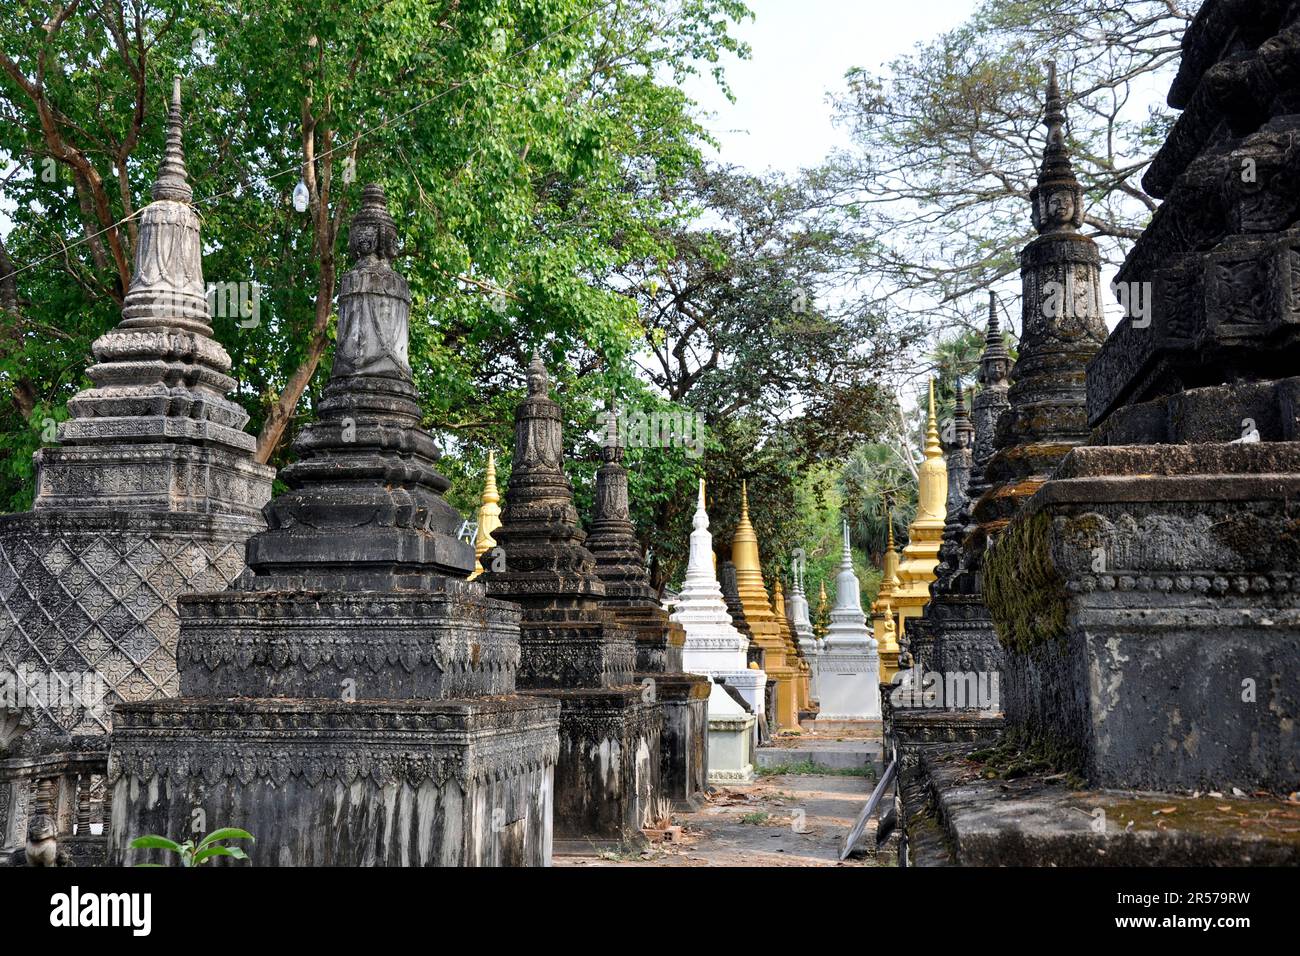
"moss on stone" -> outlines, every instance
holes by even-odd
[[[1023,653],[1050,640],[1059,639],[1064,633],[1066,617],[1065,583],[1052,560],[1050,548],[1051,521],[1046,514],[1018,518],[1009,525],[985,558],[985,600],[994,619],[999,640],[1007,650]]]
[[[1083,764],[1082,755],[1076,747],[1045,738],[1032,738],[1019,730],[1009,730],[992,746],[973,751],[968,756],[969,760],[980,765],[979,774],[987,779],[1009,780],[1028,776],[1051,775],[1063,775],[1063,782],[1073,789],[1082,789],[1085,783],[1081,773]]]

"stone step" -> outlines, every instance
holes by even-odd
[[[882,742],[878,739],[861,738],[853,739],[833,739],[806,738],[791,740],[779,740],[775,745],[759,747],[755,754],[755,768],[771,770],[783,767],[809,767],[834,773],[855,770],[866,769],[871,777],[878,778],[882,770]]]

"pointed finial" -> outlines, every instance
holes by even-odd
[[[697,502],[697,506],[692,523],[693,528],[697,530],[703,530],[707,529],[709,525],[706,507],[706,492],[705,479],[700,477]]]
[[[172,96],[168,115],[165,150],[156,181],[151,190],[152,200],[168,200],[190,203],[193,197],[184,160],[182,142],[183,123],[181,109],[181,76],[174,76]]]
[[[702,511],[706,506],[706,479],[700,478],[699,481],[698,506]]]
[[[982,386],[986,387],[1005,378],[1009,356],[1000,328],[997,295],[993,290],[989,291],[989,308],[984,350],[980,362],[980,370],[978,378]]]
[[[843,540],[842,561],[845,566],[851,567],[852,562],[851,555],[850,537],[849,524],[847,520],[843,518],[842,522]]]
[[[928,385],[929,390],[928,397],[928,413],[926,434],[925,457],[930,458],[942,455],[942,449],[939,439],[939,434],[936,414],[934,378],[930,377]]]
[[[1031,192],[1034,227],[1041,233],[1076,232],[1083,224],[1083,193],[1073,171],[1065,141],[1065,106],[1058,82],[1055,61],[1049,61],[1044,120],[1046,128],[1046,144],[1036,186]]]
[[[742,509],[741,514],[742,520],[748,521],[749,515],[747,493],[747,481],[742,479]]]
[[[499,503],[499,492],[496,483],[495,451],[490,449],[488,455],[484,490],[482,496],[482,503]]]
[[[1048,143],[1059,142],[1063,141],[1063,128],[1065,119],[1063,99],[1060,90],[1057,75],[1057,63],[1053,60],[1047,61],[1048,75],[1047,89],[1045,105],[1045,122],[1048,127]]]

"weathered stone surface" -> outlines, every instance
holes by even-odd
[[[1163,789],[1295,789],[1298,753],[1295,735],[1300,667],[1300,610],[1294,585],[1300,457],[1294,437],[1295,351],[1287,248],[1300,215],[1293,188],[1300,162],[1290,133],[1300,121],[1293,57],[1300,3],[1267,4],[1260,19],[1252,6],[1208,0],[1189,34],[1175,99],[1189,106],[1152,172],[1168,189],[1164,203],[1127,258],[1119,279],[1127,285],[1154,289],[1154,313],[1142,316],[1130,292],[1128,313],[1088,372],[1090,414],[1098,447],[1075,448],[1005,532],[987,560],[986,594],[1009,658],[1003,696],[1008,722],[1025,741],[1082,771],[1093,785]],[[1248,74],[1277,92],[1241,109],[1239,81]]]
[[[971,744],[953,744],[926,748],[920,758],[923,789],[910,788],[912,807],[921,795],[929,799],[930,825],[942,831],[942,850],[926,840],[927,828],[912,820],[908,832],[918,834],[923,854],[911,853],[910,865],[943,865],[951,861],[966,866],[1035,866],[1050,862],[1059,866],[1294,866],[1300,863],[1300,838],[1258,822],[1267,810],[1286,807],[1278,800],[1226,798],[1222,795],[1193,797],[1137,791],[1097,790],[1081,793],[1059,780],[1033,776],[1007,781],[984,779],[970,760]]]
[[[603,463],[596,475],[595,508],[586,544],[596,558],[596,570],[607,591],[602,607],[613,612],[618,623],[635,634],[637,658],[634,679],[643,686],[650,686],[663,714],[660,779],[661,795],[681,808],[693,808],[701,802],[707,775],[706,722],[710,680],[703,675],[684,673],[682,664],[686,633],[680,624],[670,620],[651,584],[630,514],[627,473],[622,463],[623,448],[617,443],[617,418],[610,415],[608,439],[602,449]]]
[[[16,684],[25,701],[19,731],[0,743],[10,756],[105,750],[114,704],[174,696],[177,692],[178,596],[195,590],[225,587],[244,570],[244,539],[265,525],[259,511],[270,495],[273,470],[253,461],[254,438],[242,431],[249,417],[227,394],[234,386],[228,353],[213,339],[203,274],[200,220],[192,204],[181,151],[181,112],[178,80],[168,116],[166,152],[150,202],[140,213],[133,271],[118,326],[92,343],[91,386],[68,400],[71,417],[59,425],[56,445],[36,452],[36,487],[32,512],[0,517],[0,681]],[[44,686],[40,692],[23,692],[32,680]],[[72,831],[60,829],[61,843]]]
[[[480,578],[492,596],[518,603],[522,610],[518,683],[519,689],[552,697],[561,703],[560,756],[556,771],[555,832],[573,849],[576,841],[611,843],[638,841],[660,783],[662,710],[636,683],[637,646],[635,633],[621,626],[613,612],[601,607],[608,594],[578,521],[571,485],[564,473],[560,407],[548,395],[548,376],[540,358],[534,357],[528,371],[528,396],[515,410],[515,450],[501,525],[493,534],[504,555],[504,567],[487,566]]]
[[[546,865],[550,858],[551,774],[557,759],[556,708],[552,701],[514,696],[461,700],[351,703],[337,700],[248,700],[214,703],[193,699],[120,707],[108,772],[114,795],[109,863],[170,862],[160,852],[130,850],[130,841],[147,833],[188,833],[195,807],[213,824],[241,826],[259,838],[247,851],[256,866],[501,866]]]
[[[181,601],[181,700],[124,706],[109,758],[114,800],[112,860],[133,860],[128,841],[144,832],[187,833],[191,807],[202,807],[210,820],[255,834],[260,865],[546,865],[551,851],[551,786],[558,753],[559,703],[512,695],[519,658],[518,607],[488,598],[483,583],[468,580],[474,550],[456,537],[460,519],[440,495],[448,484],[435,468],[439,450],[424,429],[405,353],[410,299],[405,280],[392,269],[397,233],[380,186],[367,186],[348,238],[354,264],[341,281],[338,349],[318,418],[294,442],[299,459],[282,473],[289,489],[266,507],[269,528],[247,542],[248,571],[232,589]]]
[[[1004,640],[1012,648],[1002,697],[1009,721],[1071,753],[1090,780],[1102,786],[1203,789],[1293,789],[1300,765],[1293,715],[1300,713],[1300,685],[1285,676],[1300,674],[1300,578],[1294,572],[1300,557],[1300,444],[1296,443],[1076,448],[1007,534],[1013,549],[990,561],[991,604]]]

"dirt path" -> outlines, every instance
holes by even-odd
[[[555,866],[859,866],[894,865],[895,860],[852,859],[840,864],[837,857],[846,834],[869,797],[875,779],[859,775],[789,774],[761,777],[754,785],[715,789],[708,804],[697,812],[674,815],[674,822],[684,827],[680,844],[654,844],[645,851],[554,858]],[[869,835],[867,845],[874,847],[874,839]]]

